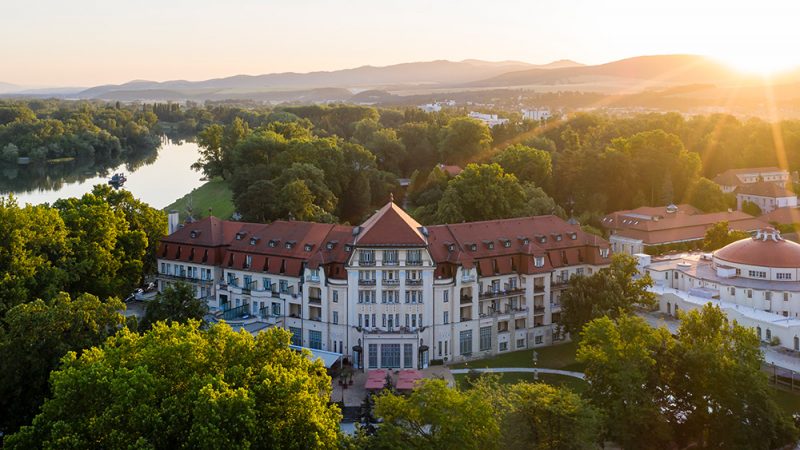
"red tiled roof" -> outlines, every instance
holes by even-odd
[[[736,190],[736,194],[752,195],[772,198],[787,197],[795,197],[794,193],[784,188],[773,182],[760,181],[755,183],[745,184],[738,186]]]
[[[355,244],[367,246],[423,246],[427,244],[425,237],[421,232],[422,226],[399,207],[390,201],[363,223],[360,231],[356,238]]]
[[[769,213],[760,216],[759,219],[768,223],[787,224],[800,223],[800,208],[796,207],[783,207],[775,209]]]
[[[439,163],[438,168],[446,173],[451,177],[454,177],[460,174],[463,170],[460,166],[456,165],[448,165],[440,164]]]

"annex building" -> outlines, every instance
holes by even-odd
[[[592,273],[610,262],[609,243],[553,215],[423,227],[391,201],[362,224],[355,226],[286,221],[261,224],[226,221],[211,217],[185,225],[162,239],[158,252],[158,289],[178,281],[192,283],[215,315],[252,332],[277,325],[292,331],[292,344],[342,354],[360,368],[425,368],[431,360],[457,361],[550,344],[564,337],[559,329],[560,295],[571,275]]]
[[[700,308],[710,302],[718,306],[728,315],[729,319],[754,329],[760,340],[767,342],[777,341],[784,347],[800,351],[800,253],[800,244],[783,239],[777,229],[765,228],[755,233],[753,237],[734,242],[712,253],[692,253],[653,259],[646,255],[639,255],[641,271],[649,273],[655,283],[651,290],[658,295],[660,311],[676,316],[679,311]]]

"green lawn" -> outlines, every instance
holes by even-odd
[[[538,366],[544,368],[582,372],[585,366],[575,360],[575,356],[577,348],[577,343],[573,341],[562,344],[538,348],[536,350],[538,354]],[[527,349],[518,351],[506,353],[484,359],[455,364],[450,367],[455,368],[466,368],[473,367],[477,368],[486,367],[533,367],[532,354],[533,350]]]
[[[587,387],[587,382],[573,377],[555,374],[543,374],[539,373],[539,381],[557,387],[566,387],[579,394],[583,394]],[[535,382],[534,374],[530,373],[499,373],[494,375],[499,377],[499,382],[505,384],[513,384],[521,382]],[[454,377],[458,386],[462,386],[467,374],[455,374]]]
[[[226,181],[219,179],[206,182],[206,183],[164,208],[165,211],[175,210],[179,211],[181,222],[186,218],[187,208],[191,198],[191,204],[194,218],[199,219],[207,216],[210,207],[214,216],[224,219],[229,219],[235,210],[232,199],[232,193]]]
[[[787,412],[791,414],[796,412],[800,412],[800,391],[791,392],[785,389],[772,386],[771,391],[774,399],[779,406]]]

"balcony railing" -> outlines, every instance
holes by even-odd
[[[399,279],[383,279],[382,282],[383,285],[390,286],[398,286],[399,284]]]
[[[252,315],[250,311],[250,305],[246,303],[242,305],[223,311],[222,318],[225,320],[230,320],[246,318]]]
[[[373,328],[363,331],[367,334],[408,334],[417,332],[417,328],[401,326],[402,327],[393,327],[390,329]]]
[[[515,288],[513,289],[505,290],[489,291],[480,293],[480,299],[494,298],[524,294],[526,289],[522,288]]]
[[[473,297],[471,296],[461,296],[461,301],[459,302],[463,305],[464,304],[469,304],[473,302]]]
[[[545,286],[543,285],[534,285],[533,288],[534,292],[537,293],[543,293],[545,290]]]
[[[376,261],[372,260],[359,260],[358,263],[359,266],[374,266],[376,265]]]
[[[373,286],[376,284],[376,280],[374,279],[359,279],[358,282],[359,285],[366,286]]]
[[[385,260],[381,262],[383,266],[399,266],[399,261],[395,260]]]
[[[405,263],[408,266],[422,266],[422,260],[406,260]]]
[[[198,283],[207,284],[213,283],[213,279],[204,279],[191,277],[187,277],[184,275],[176,275],[161,273],[160,272],[157,276],[164,279],[175,280],[187,282],[192,283]]]
[[[468,283],[475,282],[476,280],[476,276],[474,275],[465,275],[461,277],[461,282],[464,283]]]
[[[419,286],[423,284],[423,280],[421,279],[406,279],[405,282],[406,285],[411,286]]]
[[[314,304],[321,304],[321,297],[313,297],[309,296],[309,303]]]
[[[545,307],[542,305],[535,305],[534,308],[534,313],[538,315],[540,314],[544,314],[545,310]]]
[[[310,276],[306,276],[305,279],[308,282],[313,282],[317,283],[320,282],[320,278],[319,276],[309,275]]]

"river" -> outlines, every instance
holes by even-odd
[[[28,204],[52,203],[60,198],[79,197],[88,192],[97,184],[106,184],[111,175],[120,172],[125,173],[127,180],[123,188],[131,192],[133,196],[157,208],[161,209],[204,183],[201,179],[202,174],[189,168],[198,158],[198,145],[192,142],[177,142],[165,140],[158,150],[142,157],[134,162],[129,161],[112,167],[94,167],[93,165],[70,162],[37,167],[6,168],[0,172],[0,197],[13,193],[19,205]]]

